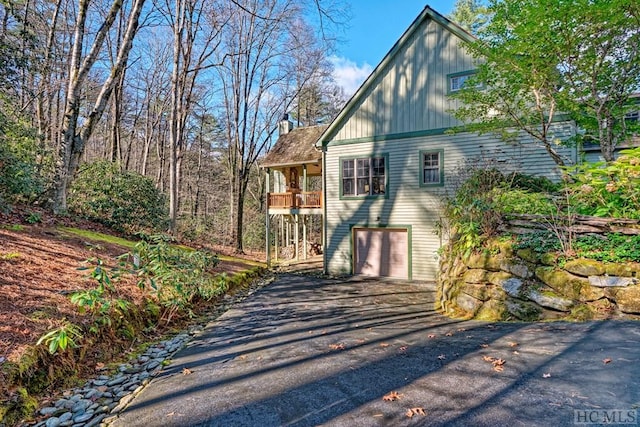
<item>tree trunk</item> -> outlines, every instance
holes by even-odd
[[[90,138],[96,125],[102,116],[117,80],[124,71],[133,42],[138,29],[139,19],[145,0],[136,0],[131,10],[121,48],[109,75],[103,84],[93,107],[82,127],[78,127],[78,122],[80,111],[81,91],[85,84],[91,69],[97,60],[106,36],[122,6],[122,0],[114,0],[110,10],[95,37],[94,43],[80,65],[83,48],[84,33],[89,0],[80,0],[79,11],[75,29],[68,91],[63,126],[64,134],[58,157],[56,172],[53,202],[53,212],[58,213],[66,211],[68,187],[72,181],[77,170],[84,150],[86,141]]]
[[[238,186],[236,194],[235,205],[236,209],[235,210],[236,215],[235,218],[235,253],[240,254],[244,254],[243,247],[243,220],[244,204],[246,185],[241,182],[241,180],[238,180]]]

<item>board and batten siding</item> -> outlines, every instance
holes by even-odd
[[[412,280],[434,280],[436,275],[438,259],[437,252],[443,243],[435,231],[437,222],[441,220],[442,197],[453,192],[451,186],[460,170],[465,168],[465,162],[494,166],[504,171],[518,170],[528,174],[546,176],[553,179],[559,179],[560,173],[555,164],[542,146],[533,143],[523,134],[518,143],[508,144],[491,135],[480,136],[468,132],[450,135],[444,134],[394,140],[376,141],[329,146],[325,155],[326,193],[326,219],[327,223],[326,252],[327,269],[330,274],[353,274],[353,262],[352,231],[353,226],[410,228],[411,240],[409,267]],[[350,200],[340,199],[340,158],[365,158],[386,155],[388,160],[387,170],[388,176],[387,197],[380,197]],[[441,187],[420,187],[421,167],[420,151],[444,150],[445,185]],[[554,131],[557,138],[564,139],[573,134],[573,127],[569,122],[555,124]],[[571,163],[576,161],[575,149],[561,148],[560,152]]]
[[[333,137],[333,141],[345,140],[382,135],[396,134],[431,129],[440,129],[460,125],[447,111],[457,107],[457,102],[447,96],[449,82],[447,75],[475,69],[473,58],[463,49],[463,41],[434,20],[428,19],[414,32],[407,42],[395,54],[391,61],[375,76],[375,80],[362,95],[360,104],[353,108],[341,127]]]

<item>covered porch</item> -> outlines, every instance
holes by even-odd
[[[277,142],[262,162],[261,166],[265,174],[266,198],[265,241],[266,263],[304,260],[322,253],[323,235],[322,153],[315,148],[315,144],[326,127],[316,126],[292,129],[291,121],[280,122],[280,135]]]

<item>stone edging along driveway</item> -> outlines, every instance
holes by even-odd
[[[281,275],[277,280],[240,303],[212,323],[175,355],[174,359],[118,416],[104,420],[113,426],[298,426],[331,425],[339,426],[404,425],[514,426],[521,425],[560,426],[611,421],[637,426],[640,397],[640,323],[611,321],[584,323],[485,323],[444,318],[433,310],[434,288],[432,284],[411,284],[372,280],[326,280],[307,276]]]

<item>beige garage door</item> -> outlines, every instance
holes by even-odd
[[[408,231],[404,229],[370,228],[353,228],[355,264],[354,269],[354,274],[378,277],[390,277],[408,279]]]

